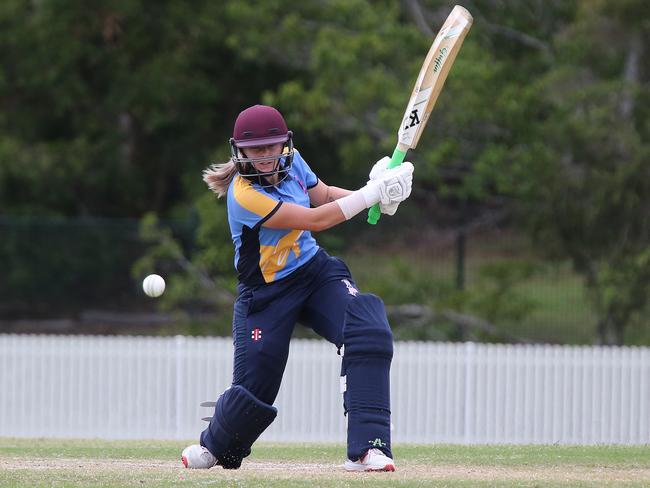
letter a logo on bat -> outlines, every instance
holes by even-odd
[[[418,116],[418,109],[413,109],[415,110],[412,110],[409,116],[409,120],[404,129],[407,129],[413,127],[421,122]]]
[[[403,122],[398,135],[399,142],[406,144],[410,144],[418,131],[421,127],[421,121],[422,110],[426,108],[432,89],[429,87],[418,92],[417,96],[413,97],[408,106],[403,118]]]

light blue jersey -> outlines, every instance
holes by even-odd
[[[298,151],[294,151],[293,164],[286,179],[277,185],[265,188],[239,175],[234,177],[229,187],[227,195],[228,218],[235,250],[235,264],[240,282],[250,286],[273,282],[290,274],[311,259],[318,252],[319,247],[309,231],[267,228],[262,225],[279,209],[284,201],[310,208],[309,196],[307,191],[318,183],[318,179]]]

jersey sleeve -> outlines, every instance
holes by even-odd
[[[229,197],[228,206],[231,216],[248,227],[252,228],[262,223],[271,217],[277,210],[281,206],[282,202],[259,190],[253,187],[251,182],[239,176],[236,176]]]
[[[300,174],[305,182],[307,189],[310,189],[316,186],[318,182],[318,178],[316,175],[311,169],[307,163],[302,157],[300,153],[295,149],[294,163],[298,168]]]

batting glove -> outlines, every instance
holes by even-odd
[[[369,174],[369,179],[370,181],[378,179],[388,171],[388,165],[391,159],[389,157],[385,156],[374,164]],[[386,204],[382,202],[380,204],[380,209],[381,213],[391,216],[395,214],[401,202],[395,202]],[[408,194],[410,195],[411,187],[409,186]]]

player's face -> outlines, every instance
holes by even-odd
[[[262,173],[270,172],[274,170],[278,157],[282,152],[283,144],[278,143],[269,145],[261,146],[249,147],[245,149],[246,156],[250,158],[257,159],[269,157],[266,159],[262,159],[254,163],[253,163],[256,170]]]

